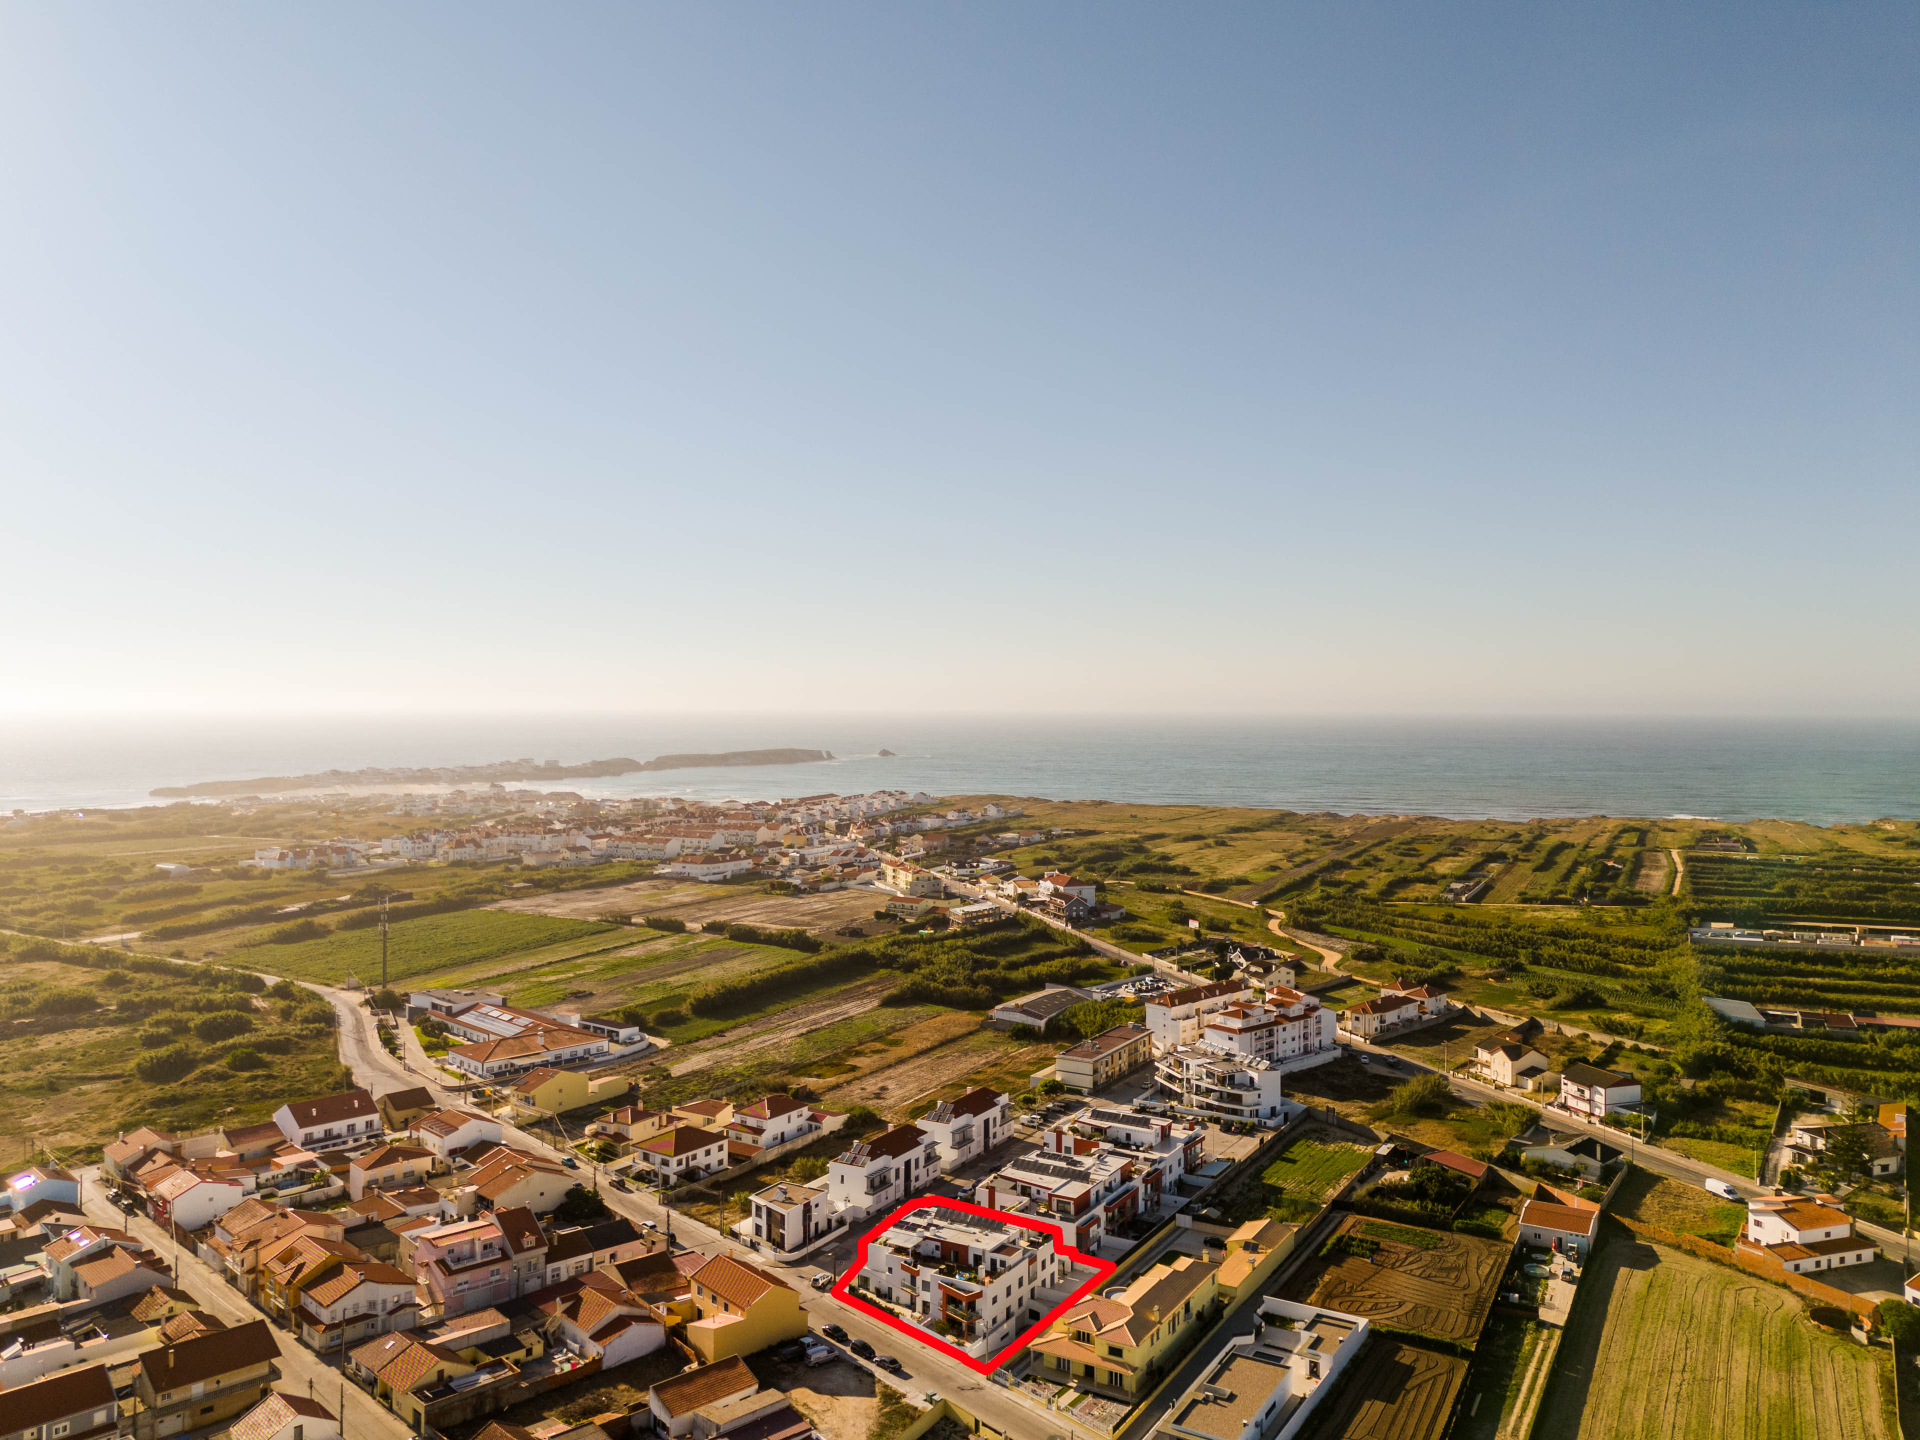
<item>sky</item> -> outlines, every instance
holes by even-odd
[[[0,713],[551,711],[1101,714],[1906,715],[1920,699],[1920,265],[1920,13],[1909,6],[917,4],[149,6],[14,2],[0,19]]]

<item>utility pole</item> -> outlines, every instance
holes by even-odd
[[[389,933],[388,910],[389,902],[388,897],[383,896],[380,902],[380,918],[379,925],[382,948],[382,959],[381,982],[383,992],[388,987],[388,941]]]

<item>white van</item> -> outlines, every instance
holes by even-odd
[[[1737,1190],[1729,1183],[1721,1180],[1708,1178],[1703,1182],[1704,1188],[1717,1196],[1736,1203],[1741,1202],[1743,1198]]]

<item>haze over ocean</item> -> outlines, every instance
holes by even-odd
[[[831,764],[658,772],[564,783],[584,795],[768,798],[895,787],[945,794],[994,793],[1036,797],[1517,819],[1578,815],[1782,818],[1827,823],[1920,817],[1920,722],[1881,721],[1675,719],[1643,720],[1457,719],[1126,720],[896,717],[593,716],[15,719],[0,721],[0,811],[140,805],[155,786],[367,767],[475,764],[523,757],[564,762],[783,746],[822,747],[840,757]]]

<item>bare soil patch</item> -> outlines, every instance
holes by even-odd
[[[1444,1433],[1469,1367],[1465,1360],[1377,1335],[1368,1341],[1365,1352],[1350,1364],[1329,1407],[1309,1430],[1313,1440],[1432,1440]]]
[[[1380,1222],[1349,1214],[1336,1226],[1336,1235],[1351,1234],[1370,1224],[1376,1229],[1362,1237],[1378,1247],[1373,1256],[1341,1255],[1314,1258],[1289,1284],[1288,1291],[1309,1303],[1369,1318],[1379,1326],[1438,1338],[1471,1348],[1485,1324],[1497,1285],[1511,1254],[1511,1247],[1501,1242],[1440,1231],[1425,1231],[1438,1242],[1428,1249],[1379,1237]]]
[[[825,1440],[867,1440],[879,1412],[876,1381],[868,1371],[842,1358],[816,1368],[776,1361],[765,1353],[749,1358],[749,1366],[764,1387],[782,1389],[799,1412],[815,1425]]]
[[[892,976],[884,976],[816,1003],[804,1004],[729,1030],[677,1052],[668,1073],[678,1077],[724,1061],[731,1063],[748,1054],[780,1044],[875,1008],[896,983]]]
[[[908,1112],[938,1099],[954,1097],[979,1084],[993,1084],[1010,1094],[1025,1089],[1028,1077],[1052,1060],[1056,1048],[1044,1044],[1016,1045],[997,1033],[980,1030],[981,1016],[955,1011],[922,1021],[887,1038],[901,1042],[893,1047],[876,1041],[830,1057],[832,1062],[854,1064],[856,1073],[815,1081],[815,1086],[839,1108],[865,1103],[896,1121],[909,1118]]]

